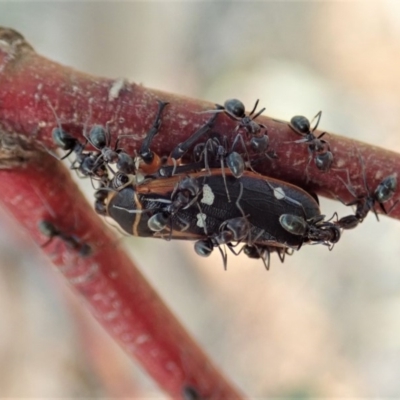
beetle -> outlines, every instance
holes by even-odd
[[[333,155],[330,149],[329,143],[321,138],[327,133],[325,132],[321,133],[317,138],[314,134],[314,132],[317,128],[319,124],[322,113],[322,111],[319,111],[311,122],[304,116],[294,116],[291,120],[289,126],[292,130],[304,138],[295,141],[294,143],[304,143],[308,144],[308,148],[310,155],[306,170],[307,171],[308,167],[313,156],[314,156],[314,161],[318,169],[323,172],[327,172],[331,168],[333,161]],[[316,119],[315,125],[311,129],[311,123]]]
[[[226,180],[232,201],[228,201],[221,169],[214,169],[208,172],[203,171],[185,176],[178,175],[168,178],[148,180],[136,185],[127,184],[110,192],[105,202],[108,216],[115,220],[127,233],[137,236],[165,238],[169,239],[200,240],[214,238],[218,244],[227,244],[231,241],[260,246],[285,247],[297,249],[303,244],[304,240],[296,234],[291,233],[284,229],[279,221],[279,216],[285,213],[300,216],[307,220],[320,216],[319,205],[313,196],[302,189],[288,183],[246,171],[239,179],[226,170]]]

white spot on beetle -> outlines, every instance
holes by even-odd
[[[275,198],[278,198],[276,199],[281,200],[285,198],[286,196],[284,191],[281,187],[277,187],[275,188],[274,189],[274,194]]]
[[[198,213],[197,216],[197,226],[201,228],[204,228],[205,226],[206,214],[202,213]]]
[[[211,188],[208,184],[204,184],[203,187],[203,195],[201,200],[201,204],[202,203],[209,205],[212,205],[214,201],[215,197],[215,196]]]

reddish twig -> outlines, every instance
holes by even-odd
[[[152,145],[153,150],[160,155],[168,155],[178,143],[183,141],[208,120],[211,115],[198,112],[214,109],[215,105],[210,103],[149,89],[120,79],[114,80],[94,77],[57,64],[36,54],[20,35],[13,31],[2,30],[0,36],[3,45],[0,54],[0,123],[5,132],[16,133],[41,143],[49,149],[56,147],[50,135],[59,120],[64,128],[77,138],[81,138],[85,129],[94,124],[109,124],[113,142],[121,135],[131,135],[120,142],[125,150],[132,154],[137,150],[151,125],[157,110],[157,100],[162,100],[170,103],[164,114],[161,128]],[[322,173],[311,162],[308,169],[309,155],[306,144],[293,143],[300,138],[284,121],[278,121],[261,115],[258,120],[267,127],[271,149],[277,153],[277,159],[260,161],[256,166],[257,172],[291,182],[309,190],[330,197],[337,197],[347,202],[355,199],[341,180],[349,181],[357,193],[365,192],[360,157],[364,160],[368,187],[374,189],[381,180],[392,173],[400,173],[400,154],[328,133],[323,137],[328,141],[335,160],[330,173]],[[216,121],[214,130],[231,138],[235,135],[236,122],[222,115]],[[400,219],[400,207],[396,207],[389,216]],[[50,107],[55,109],[58,117],[57,121]],[[393,195],[393,202],[399,196]],[[322,132],[316,131],[317,136]]]
[[[64,167],[49,155],[41,154],[41,158],[32,158],[26,168],[16,168],[0,171],[0,188],[2,195],[2,202],[22,226],[26,228],[36,242],[51,259],[73,287],[87,300],[94,315],[99,321],[130,355],[135,356],[159,384],[176,399],[180,396],[184,385],[193,385],[205,396],[213,395],[217,398],[234,399],[242,398],[210,364],[206,357],[190,338],[146,281],[127,255],[117,247],[117,239],[91,209]],[[57,236],[47,243],[47,239],[37,228],[42,220],[53,222],[56,227],[67,236],[91,247],[92,253],[88,256],[80,256],[79,249]]]
[[[29,71],[33,66],[32,51],[15,32],[2,30],[0,34],[0,81],[1,159],[0,182],[1,202],[42,248],[75,289],[86,299],[95,317],[129,354],[135,357],[164,390],[174,398],[181,398],[184,385],[191,385],[207,398],[236,399],[242,398],[237,390],[220,375],[207,358],[180,325],[125,253],[118,248],[116,238],[94,212],[71,179],[69,172],[52,156],[36,148],[32,139],[41,139],[49,149],[53,146],[50,140],[51,125],[56,123],[47,102],[55,102],[54,86],[50,85],[38,102],[32,98],[26,104],[22,86],[28,82],[17,73],[24,63]],[[61,234],[49,241],[39,230],[39,224],[43,221],[51,222]],[[84,245],[89,245],[92,251],[89,255],[81,251]],[[62,73],[62,68],[52,64],[52,68]],[[61,78],[49,75],[47,82]],[[18,102],[20,110],[27,110],[20,113],[14,108]],[[11,90],[15,83],[17,91]],[[94,106],[93,112],[100,111]],[[30,83],[36,85],[37,81]]]
[[[184,384],[190,383],[199,388],[203,395],[218,398],[240,398],[239,394],[216,372],[162,304],[124,254],[114,246],[115,241],[87,206],[65,172],[52,160],[38,155],[37,146],[47,149],[55,149],[51,135],[52,129],[59,123],[78,139],[93,124],[109,124],[113,142],[121,135],[131,135],[120,143],[127,152],[134,154],[151,125],[157,110],[157,99],[170,102],[164,114],[160,131],[154,141],[153,149],[160,155],[168,155],[177,144],[185,139],[208,120],[211,115],[198,112],[215,108],[213,104],[152,90],[121,80],[104,79],[81,73],[57,64],[36,54],[20,35],[12,30],[0,29],[0,126],[2,137],[0,184],[3,202],[39,244],[46,240],[38,231],[38,222],[44,219],[52,220],[61,231],[72,234],[94,248],[93,256],[82,257],[61,238],[56,238],[44,248],[68,279],[89,301],[98,319],[120,342],[128,352],[136,356],[159,383],[173,396],[178,396]],[[261,115],[258,120],[267,127],[271,149],[277,153],[278,159],[267,159],[254,166],[260,173],[273,176],[322,194],[348,202],[355,200],[342,180],[350,182],[357,194],[365,192],[360,159],[364,161],[368,186],[372,190],[387,175],[400,172],[400,156],[392,152],[330,134],[324,135],[334,156],[333,168],[327,173],[320,172],[309,159],[307,144],[293,143],[300,138],[287,124]],[[224,115],[219,115],[214,130],[233,138],[236,123]],[[390,216],[400,219],[400,207],[395,207]],[[182,363],[182,354],[190,355],[190,365]],[[397,191],[388,207],[398,199]]]

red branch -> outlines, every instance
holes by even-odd
[[[165,391],[175,398],[181,398],[183,387],[189,385],[197,389],[201,395],[208,398],[229,399],[241,399],[241,395],[212,365],[205,355],[189,336],[150,286],[130,259],[117,245],[118,240],[88,204],[71,178],[70,172],[49,154],[37,151],[23,137],[42,140],[48,148],[55,147],[49,137],[55,120],[45,98],[55,106],[63,119],[81,121],[74,124],[82,130],[82,120],[87,117],[88,98],[104,98],[104,93],[108,93],[110,81],[101,81],[70,71],[36,56],[16,32],[0,30],[0,136],[2,146],[0,152],[0,184],[1,202],[6,208],[29,233],[38,245],[44,245],[48,240],[38,229],[39,223],[44,220],[52,222],[65,236],[89,245],[93,251],[92,255],[84,257],[79,254],[79,249],[57,236],[42,248],[70,283],[86,300],[96,318],[130,355],[134,356]],[[117,115],[113,110],[99,120],[102,107],[95,106],[99,102],[93,101],[93,119],[103,124],[112,115]],[[79,95],[73,100],[67,93],[74,93],[75,84],[79,86]],[[130,90],[126,90],[124,102],[119,106],[127,107]],[[73,116],[74,110],[85,110],[84,115]],[[65,86],[64,79],[69,82],[70,90]],[[123,114],[118,114],[119,124]]]
[[[12,30],[0,28],[0,138],[3,144],[0,153],[0,179],[1,201],[28,230],[37,243],[42,244],[47,239],[38,232],[38,223],[44,219],[50,220],[61,230],[78,238],[93,247],[95,253],[88,257],[82,257],[59,237],[43,248],[69,281],[89,302],[96,317],[130,354],[134,355],[165,390],[175,397],[179,397],[183,384],[191,384],[199,389],[202,395],[222,399],[233,399],[241,397],[217,372],[180,326],[123,252],[115,247],[115,239],[86,203],[66,171],[49,156],[34,151],[38,143],[48,149],[56,148],[50,134],[58,122],[70,133],[78,138],[94,124],[106,124],[109,120],[113,142],[121,135],[131,135],[120,142],[126,152],[134,154],[152,123],[157,110],[157,100],[169,101],[162,120],[162,126],[154,142],[153,150],[160,155],[168,155],[174,147],[188,137],[211,117],[198,112],[215,108],[214,104],[153,90],[121,80],[113,80],[90,76],[55,63],[37,55],[19,34]],[[301,186],[312,191],[349,202],[355,200],[340,178],[347,180],[347,175],[357,194],[365,192],[360,159],[364,162],[368,187],[374,189],[382,179],[392,173],[400,174],[400,155],[392,152],[330,134],[323,136],[329,142],[334,158],[333,168],[327,173],[321,173],[309,159],[307,144],[293,143],[300,138],[289,128],[288,123],[261,116],[257,120],[267,127],[271,150],[277,152],[278,158],[257,164],[257,171]],[[234,138],[236,122],[221,114],[217,119],[214,130],[230,138]],[[400,218],[400,207],[395,207],[390,217]],[[182,354],[190,358],[190,363],[182,362]],[[388,207],[399,197],[397,191]]]
[[[2,194],[2,203],[29,232],[39,246],[47,242],[47,238],[38,230],[38,223],[44,220],[51,221],[62,231],[93,247],[93,254],[87,257],[80,256],[78,251],[65,244],[62,239],[56,237],[42,249],[51,259],[68,281],[89,303],[92,313],[105,328],[129,354],[137,358],[143,366],[163,388],[175,398],[181,396],[183,385],[193,385],[205,396],[213,395],[220,399],[237,399],[242,398],[236,391],[212,366],[204,354],[187,334],[125,253],[117,247],[117,239],[94,212],[83,197],[75,183],[71,180],[69,171],[49,155],[44,154],[37,162],[31,162],[27,169],[0,170],[0,190]]]
[[[151,126],[157,111],[157,99],[170,102],[163,115],[161,128],[151,148],[160,155],[168,155],[176,145],[187,138],[210,118],[210,114],[199,114],[199,112],[215,108],[215,104],[149,89],[137,84],[91,76],[57,64],[36,54],[20,35],[13,31],[3,29],[0,33],[0,41],[7,44],[0,47],[0,91],[0,126],[6,132],[19,134],[40,142],[48,148],[56,148],[50,135],[57,122],[50,106],[54,108],[64,128],[76,137],[82,137],[84,129],[94,124],[106,124],[109,120],[113,142],[121,135],[131,135],[121,140],[121,144],[127,152],[134,154]],[[257,172],[284,180],[329,197],[338,197],[348,203],[355,199],[339,178],[350,182],[357,193],[365,193],[360,156],[364,161],[368,187],[374,189],[383,178],[395,172],[400,174],[400,154],[328,133],[323,137],[328,141],[335,159],[330,173],[322,173],[311,162],[305,174],[309,158],[307,144],[293,143],[300,137],[292,131],[286,122],[260,116],[258,121],[267,127],[271,150],[277,152],[278,158],[272,161],[268,159],[256,165]],[[234,138],[236,122],[221,114],[216,121],[214,130],[228,137]],[[390,217],[400,218],[400,207],[395,207]],[[399,196],[395,193],[393,201]]]

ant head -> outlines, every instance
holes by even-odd
[[[167,213],[163,212],[158,212],[148,219],[147,224],[149,229],[154,232],[158,232],[161,231],[166,228],[167,225],[169,221],[169,216]]]
[[[56,228],[54,224],[47,220],[43,220],[39,222],[38,227],[41,233],[46,236],[50,238],[54,237],[55,236],[60,233],[59,232],[57,228]]]
[[[229,239],[226,243],[232,241],[240,241],[244,239],[249,233],[249,225],[246,217],[238,217],[234,218],[225,221],[221,224],[220,228],[221,233],[225,233]]]
[[[194,197],[198,196],[201,190],[199,184],[197,180],[188,176],[184,178],[177,184],[176,191],[181,192],[185,192],[185,194],[189,197]]]
[[[107,208],[104,202],[104,200],[96,200],[94,204],[94,208],[96,213],[102,216],[106,216],[107,214]]]
[[[120,190],[126,186],[131,183],[132,179],[128,174],[117,172],[117,173],[114,177],[111,183],[111,187],[116,190]]]
[[[104,188],[100,188],[100,189],[96,191],[94,196],[96,200],[95,201],[94,206],[95,210],[99,215],[106,216],[107,214],[107,207],[105,203],[105,201],[108,197],[109,191],[103,189],[106,189]]]
[[[199,256],[206,257],[210,256],[214,248],[214,246],[211,240],[212,239],[207,239],[203,240],[198,240],[194,245],[194,249],[195,251]]]
[[[128,154],[124,152],[120,152],[119,154],[118,152],[117,168],[118,170],[127,174],[132,174],[135,172],[136,168],[135,163],[135,159],[133,158]]]
[[[307,223],[304,218],[295,215],[289,214],[283,214],[279,217],[279,221],[282,227],[288,232],[295,235],[301,236],[305,235],[305,234],[307,230]]]
[[[382,203],[388,201],[393,195],[397,188],[397,174],[393,174],[385,178],[380,182],[375,190],[374,195],[373,195],[377,202]]]

